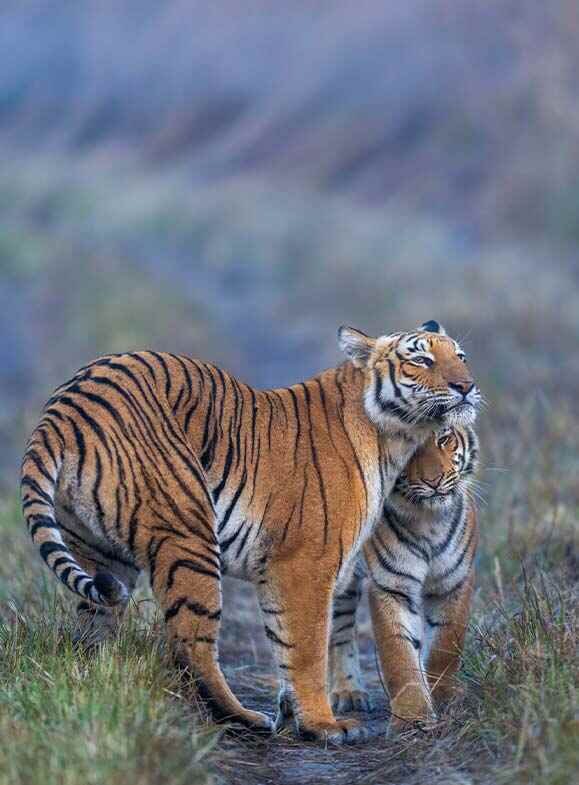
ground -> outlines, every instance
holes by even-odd
[[[497,785],[501,783],[569,785],[579,767],[577,623],[579,568],[577,518],[577,436],[573,418],[527,409],[519,415],[519,442],[527,439],[536,447],[525,450],[506,430],[486,433],[487,457],[504,465],[487,465],[481,520],[482,533],[477,590],[460,680],[462,693],[430,733],[387,734],[387,704],[378,678],[366,608],[361,613],[361,642],[366,677],[376,705],[371,723],[381,731],[375,740],[357,748],[325,749],[284,734],[264,740],[234,729],[227,732],[211,723],[196,700],[191,686],[179,679],[165,650],[163,632],[146,586],[141,589],[118,638],[89,656],[73,649],[69,598],[43,567],[26,539],[16,503],[3,502],[0,526],[0,672],[0,785],[57,785],[133,783],[287,785],[421,785]],[[270,651],[264,637],[252,586],[226,579],[222,651],[224,670],[237,695],[250,707],[274,712],[276,686]]]

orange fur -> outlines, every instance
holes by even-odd
[[[474,560],[478,539],[476,512],[469,490],[478,455],[476,436],[471,428],[458,426],[434,435],[418,450],[401,475],[385,506],[384,517],[365,546],[366,569],[371,578],[370,605],[381,670],[391,701],[391,711],[396,725],[411,720],[425,720],[434,716],[434,704],[450,699],[456,687],[455,674],[459,666],[467,623],[474,577]],[[350,692],[359,699],[365,696],[358,669],[354,626],[360,576],[363,571],[360,567],[348,589],[350,598],[343,596],[331,641],[331,690],[333,699],[347,709]]]
[[[455,343],[444,334],[421,331],[373,339],[350,329],[341,331],[341,344],[351,361],[291,388],[257,391],[211,364],[168,354],[145,352],[107,356],[85,367],[55,392],[28,444],[22,471],[23,507],[31,535],[47,564],[68,587],[83,597],[78,612],[95,625],[113,626],[112,607],[124,608],[140,571],[147,571],[181,661],[198,677],[200,691],[212,704],[217,716],[260,728],[272,727],[269,718],[241,706],[227,685],[219,667],[217,650],[221,608],[220,577],[226,572],[256,583],[267,635],[272,642],[282,682],[281,705],[293,711],[302,734],[335,741],[356,740],[364,735],[353,721],[336,722],[327,697],[326,676],[331,603],[335,587],[345,581],[376,522],[397,475],[417,447],[446,420],[473,418],[479,396]],[[411,361],[426,352],[435,359],[435,368],[422,368]],[[401,399],[390,384],[407,384]]]

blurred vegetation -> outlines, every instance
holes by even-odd
[[[24,434],[53,387],[91,357],[107,351],[150,346],[209,358],[259,386],[289,384],[338,361],[334,330],[344,321],[375,333],[408,328],[435,316],[465,340],[478,378],[493,403],[507,392],[564,398],[579,382],[578,338],[579,270],[574,246],[578,231],[579,117],[576,113],[579,12],[571,0],[542,3],[446,0],[435,7],[422,0],[396,5],[364,0],[358,5],[297,2],[274,12],[258,0],[212,4],[174,0],[160,7],[151,0],[94,3],[11,2],[0,9],[0,49],[5,55],[0,73],[0,434],[0,486],[12,486]]]

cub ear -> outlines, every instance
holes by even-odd
[[[351,327],[345,326],[341,326],[338,331],[338,343],[340,348],[348,357],[356,367],[361,368],[365,366],[376,343],[376,339],[370,337],[364,333]]]
[[[437,333],[441,335],[447,335],[445,330],[440,323],[435,320],[429,320],[421,325],[419,329],[422,331],[428,332]]]

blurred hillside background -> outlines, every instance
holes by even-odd
[[[338,361],[336,327],[345,321],[374,334],[408,328],[435,317],[465,341],[474,369],[498,417],[503,397],[565,396],[579,384],[579,46],[579,7],[575,1],[409,0],[403,3],[237,0],[209,3],[183,0],[3,1],[0,17],[0,484],[14,489],[23,440],[53,387],[98,353],[148,347],[206,357],[259,386],[289,384]]]

